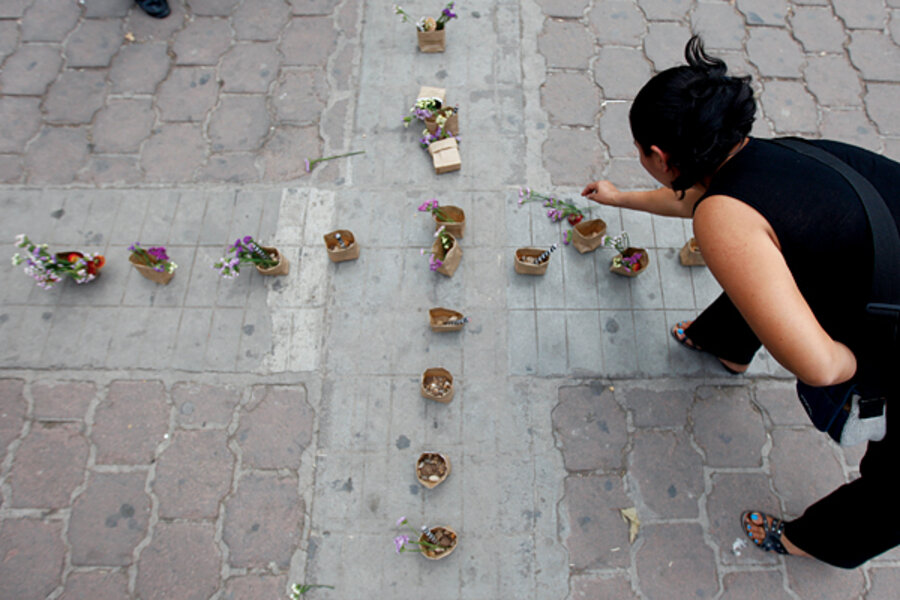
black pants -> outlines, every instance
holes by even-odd
[[[806,509],[801,517],[785,524],[785,536],[798,547],[821,561],[841,568],[854,568],[868,560],[900,544],[900,493],[896,484],[900,467],[900,436],[893,418],[888,414],[887,436],[879,442],[870,442],[860,465],[861,476],[853,482],[844,485]],[[697,345],[718,357],[741,364],[748,364],[762,344],[724,293],[692,323],[685,333]]]

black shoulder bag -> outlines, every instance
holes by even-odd
[[[869,303],[866,308],[868,316],[867,328],[872,340],[878,340],[896,356],[900,346],[900,240],[894,218],[880,194],[868,180],[842,160],[824,149],[797,138],[770,140],[775,143],[817,160],[838,172],[855,190],[865,209],[873,239],[873,273]],[[880,441],[886,433],[886,399],[882,396],[873,397],[860,393],[856,376],[849,381],[835,386],[813,387],[797,381],[798,396],[816,428],[827,433],[841,445],[850,446],[867,440]]]

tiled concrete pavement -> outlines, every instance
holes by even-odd
[[[707,270],[679,266],[676,252],[690,235],[689,224],[595,207],[591,211],[650,250],[651,268],[634,280],[608,273],[609,252],[557,251],[544,278],[518,277],[510,266],[515,247],[556,242],[564,229],[549,223],[536,206],[516,207],[518,185],[575,198],[585,181],[606,176],[625,188],[646,186],[627,131],[628,100],[654,71],[677,63],[689,32],[696,31],[738,71],[752,75],[761,102],[758,136],[793,133],[840,138],[900,157],[900,116],[896,112],[899,1],[503,0],[459,3],[444,55],[418,54],[412,31],[384,6],[352,0],[176,0],[169,20],[151,22],[124,0],[59,1],[9,0],[0,4],[0,177],[0,241],[7,256],[18,232],[53,246],[104,252],[109,262],[92,284],[41,291],[7,262],[0,273],[0,598],[277,598],[294,581],[335,585],[309,593],[310,598],[737,598],[893,598],[900,572],[897,550],[851,572],[739,548],[738,512],[752,505],[794,517],[816,498],[855,475],[861,449],[843,452],[807,426],[785,372],[763,353],[745,377],[728,377],[713,360],[675,346],[667,332],[672,321],[692,316],[719,292]],[[421,84],[444,86],[461,111],[463,170],[439,177],[400,120]],[[431,245],[431,224],[415,207],[432,196],[467,210],[462,265],[451,279],[429,272],[417,249]],[[249,234],[279,247],[292,263],[290,275],[273,279],[247,271],[234,281],[219,281],[209,266],[235,237]],[[460,533],[460,549],[439,563],[393,552],[394,521],[403,514],[418,525],[450,525]],[[128,267],[126,247],[133,242],[167,245],[179,268],[170,286],[157,287]],[[417,393],[419,374],[440,364],[454,373],[458,393],[449,405],[425,402]],[[432,491],[417,485],[412,466],[423,449],[446,452],[454,468],[448,480]],[[352,229],[363,248],[358,262],[331,264],[320,235],[338,227]],[[427,327],[427,308],[443,304],[472,318],[461,333],[435,335]],[[302,170],[308,155],[360,148],[366,155]],[[633,544],[619,510],[634,507],[642,524]],[[420,15],[441,5],[412,0],[403,7]]]

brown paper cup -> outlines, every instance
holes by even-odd
[[[685,266],[705,266],[706,264],[699,247],[696,242],[695,238],[692,237],[682,248],[679,255],[681,264]]]
[[[275,266],[268,268],[263,268],[257,265],[256,267],[258,272],[263,275],[274,276],[287,275],[289,272],[289,262],[275,247],[270,247],[260,246],[261,249],[278,261]]]
[[[435,230],[439,229],[442,225],[446,227],[446,231],[458,239],[462,238],[464,233],[466,221],[465,220],[465,212],[459,207],[450,205],[446,206],[439,206],[439,209],[453,222],[441,221],[437,215],[431,214],[435,223]]]
[[[587,221],[582,221],[575,225],[573,229],[573,236],[572,245],[581,253],[586,253],[594,250],[601,245],[603,236],[606,232],[607,227],[605,222],[601,219],[594,219]]]
[[[420,385],[420,393],[424,398],[443,403],[449,403],[452,399],[454,394],[453,377],[448,370],[440,367],[426,369],[421,378]],[[447,379],[450,383],[449,391],[443,395],[437,395],[427,389],[427,385],[436,377],[441,377]]]
[[[155,270],[151,267],[146,265],[138,259],[137,259],[133,253],[129,257],[129,261],[142,276],[158,284],[167,285],[174,275],[174,271],[170,273],[165,271],[161,272]]]
[[[461,157],[459,152],[457,140],[454,138],[447,138],[431,143],[428,147],[428,151],[432,155],[434,168],[437,175],[458,170],[461,168]]]
[[[423,551],[421,553],[426,559],[437,560],[447,557],[455,550],[458,542],[458,535],[454,530],[447,526],[433,527],[430,530],[433,535],[437,536],[440,542],[441,535],[445,535],[451,538],[450,546],[445,550],[440,552],[436,552],[432,549],[422,546]],[[424,533],[420,536],[419,541],[429,542]]]
[[[440,243],[440,239],[435,239],[432,248],[432,253],[443,262],[442,266],[437,269],[437,272],[450,277],[454,274],[459,265],[462,255],[462,251],[454,236],[450,234],[453,243],[450,249],[445,253]]]
[[[520,274],[535,275],[543,275],[546,271],[549,264],[550,258],[539,264],[535,264],[530,262],[526,262],[525,258],[537,258],[546,251],[539,248],[519,248],[515,254],[515,272]]]
[[[359,258],[360,248],[352,232],[348,230],[337,230],[323,235],[329,259],[333,262],[341,262]],[[347,246],[342,249],[334,234],[340,234]]]
[[[443,108],[441,112],[451,111],[445,123],[444,130],[449,132],[454,135],[459,135],[459,123],[458,112],[453,112],[451,108]],[[438,127],[436,117],[437,116],[425,120],[426,129],[432,134],[436,132]]]
[[[445,28],[438,30],[426,32],[417,31],[417,37],[419,50],[424,53],[439,53],[445,51]]]
[[[432,489],[444,481],[449,476],[451,469],[450,461],[447,457],[439,453],[433,452],[426,452],[421,454],[417,460],[415,469],[417,480],[425,487]],[[440,464],[442,463],[445,468],[442,475],[432,474],[434,475],[425,475],[420,467],[423,462],[428,462]]]
[[[464,326],[464,324],[448,325],[446,321],[455,321],[463,318],[464,314],[445,308],[437,307],[429,310],[429,319],[431,331],[441,332],[460,331]]]
[[[621,258],[628,257],[637,252],[641,252],[642,255],[638,262],[640,268],[636,271],[629,270],[624,267],[616,267],[611,264],[610,271],[628,277],[635,277],[644,272],[649,264],[649,255],[646,249],[628,247],[623,253],[615,255]]]
[[[421,86],[418,93],[416,100],[424,98],[437,98],[441,101],[442,107],[446,102],[446,90],[447,89],[429,86]]]

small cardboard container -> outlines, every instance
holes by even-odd
[[[445,107],[438,112],[448,114],[444,127],[444,131],[448,131],[454,135],[459,135],[459,118],[458,111],[456,111],[451,107]],[[434,134],[438,128],[436,115],[431,118],[424,121],[427,129],[429,133]]]
[[[435,230],[439,229],[441,226],[445,226],[447,232],[457,238],[462,238],[465,230],[465,214],[464,210],[458,207],[450,205],[438,206],[439,209],[447,218],[452,219],[452,222],[446,221],[441,221],[437,214],[431,213],[435,224]]]
[[[544,275],[549,265],[550,257],[549,257],[541,263],[536,264],[527,260],[529,258],[536,258],[543,254],[546,250],[538,248],[533,248],[528,247],[517,249],[515,253],[515,263],[514,267],[516,273],[530,275]]]
[[[417,31],[417,38],[419,50],[424,53],[441,53],[445,51],[446,38],[445,35],[446,29],[442,29],[427,32]]]
[[[601,219],[592,219],[594,220],[582,221],[576,224],[573,229],[572,244],[581,254],[586,253],[594,250],[602,245],[602,239],[606,232],[607,226],[605,222]]]
[[[425,370],[421,377],[420,388],[420,393],[424,398],[443,403],[450,403],[454,395],[453,376],[449,371],[441,367],[430,368]],[[442,395],[435,394],[426,387],[434,379],[439,377],[447,379],[450,383],[449,390],[446,394]]]
[[[429,321],[431,330],[435,332],[444,332],[459,331],[464,327],[464,323],[451,324],[447,324],[448,321],[457,321],[464,318],[464,314],[452,310],[440,307],[436,307],[429,310]]]
[[[167,285],[174,276],[174,272],[169,272],[165,271],[160,272],[155,270],[151,267],[142,262],[133,253],[129,255],[129,261],[142,276],[158,284]]]
[[[446,90],[447,89],[429,86],[421,86],[415,100],[418,100],[424,98],[438,98],[440,101],[442,106],[446,104]]]
[[[644,272],[649,264],[649,255],[646,249],[641,248],[627,247],[624,252],[617,254],[614,258],[622,258],[629,257],[639,251],[642,255],[638,262],[640,266],[639,270],[634,271],[627,269],[623,266],[621,267],[617,267],[611,264],[610,271],[628,277],[635,277]]]
[[[695,238],[691,237],[682,248],[679,255],[681,264],[685,266],[705,266],[706,264]]]
[[[461,262],[462,251],[457,241],[451,233],[449,236],[452,240],[452,246],[445,252],[439,238],[436,238],[432,246],[432,252],[437,258],[441,260],[443,264],[437,269],[437,272],[449,277],[452,277]]]
[[[290,266],[289,262],[276,248],[272,247],[261,246],[259,247],[277,261],[276,265],[267,269],[256,265],[257,270],[261,275],[273,276],[288,275]]]
[[[436,452],[424,452],[418,457],[415,467],[416,477],[420,484],[430,489],[432,489],[444,481],[449,476],[451,469],[451,465],[449,459],[445,456]],[[441,463],[444,467],[444,471],[442,475],[435,474],[427,475],[422,470],[429,470],[440,469]]]
[[[459,170],[461,169],[461,158],[458,147],[458,141],[454,138],[446,138],[432,143],[428,146],[428,150],[433,159],[433,163],[436,175]]]
[[[445,550],[440,552],[436,552],[432,549],[422,545],[422,550],[421,554],[424,558],[432,560],[438,560],[449,556],[455,549],[458,543],[458,535],[454,530],[446,526],[435,527],[430,529],[431,533],[440,539],[445,536],[450,538],[450,546]],[[420,543],[429,541],[423,531],[419,539]]]
[[[352,232],[348,230],[337,230],[323,235],[329,259],[333,262],[339,262],[358,259],[360,248]],[[335,234],[340,234],[347,247],[342,247]]]

